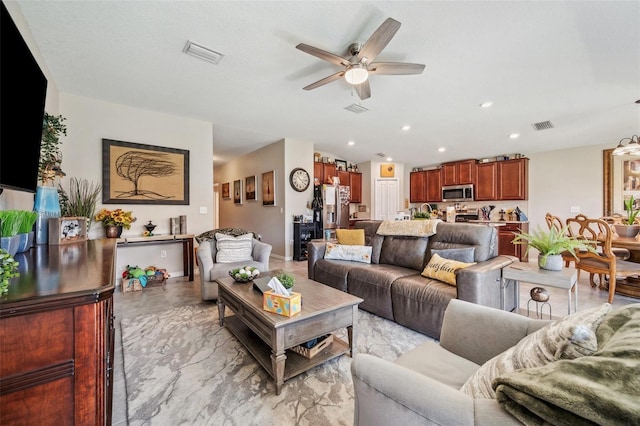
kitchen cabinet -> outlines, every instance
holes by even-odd
[[[58,246],[39,245],[15,257],[20,264],[20,277],[13,278],[8,293],[0,303],[0,341],[2,345],[2,360],[0,370],[0,424],[74,425],[111,425],[112,390],[113,386],[114,322],[113,310],[115,239],[99,239]]]
[[[474,181],[474,169],[476,160],[467,160],[441,164],[442,186],[464,184],[472,184]]]
[[[528,158],[519,158],[521,159],[508,160],[497,162],[498,166],[499,183],[498,200],[526,200],[528,197]]]
[[[410,203],[421,203],[426,202],[426,171],[418,171],[410,173]]]
[[[350,173],[347,171],[337,171],[337,175],[339,179],[340,183],[340,185],[346,185],[350,186]]]
[[[509,222],[501,226],[497,227],[498,231],[498,247],[499,255],[506,255],[515,256],[523,262],[527,262],[527,258],[525,255],[527,248],[527,244],[513,244],[512,241],[518,233],[527,232],[529,228],[528,223],[518,222]]]
[[[362,174],[358,172],[349,172],[350,197],[350,203],[362,203]]]
[[[336,165],[332,163],[324,163],[314,162],[314,178],[318,178],[320,184],[328,184],[326,183],[332,184],[334,181],[328,182],[326,178],[332,178],[339,175],[337,175]]]
[[[293,259],[299,261],[307,260],[308,256],[307,243],[311,240],[315,238],[315,223],[310,223],[294,222],[294,236]]]
[[[476,166],[475,201],[481,201],[504,200],[526,200],[528,197],[528,159],[524,158],[484,163],[478,163]]]
[[[437,202],[442,201],[442,194],[441,171],[438,169],[434,169],[425,171],[426,181],[426,197],[425,202]]]

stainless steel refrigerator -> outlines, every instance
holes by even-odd
[[[346,186],[322,185],[322,192],[323,204],[322,209],[323,229],[337,229],[335,228],[345,229],[349,229],[349,209],[350,187]]]

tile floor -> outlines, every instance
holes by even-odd
[[[171,278],[164,284],[150,287],[138,292],[123,293],[117,288],[114,297],[116,335],[115,340],[114,379],[112,422],[114,426],[127,425],[126,390],[125,386],[123,358],[120,330],[120,322],[122,318],[129,318],[201,302],[198,275],[193,282],[188,282],[186,277]],[[591,288],[584,273],[579,282],[579,310],[584,310],[598,305],[607,301],[608,292]],[[565,290],[546,287],[550,294],[550,301],[553,317],[561,316],[566,312],[567,302],[567,294]],[[298,275],[306,277],[307,273],[307,262],[285,261],[271,258],[271,269],[283,269]],[[530,289],[536,285],[521,282],[520,289],[520,313],[526,316]],[[616,295],[614,299],[613,306],[619,306],[639,302],[640,300],[632,298]],[[530,316],[535,316],[532,302]],[[545,320],[548,313],[546,306],[544,310]],[[216,303],[212,301],[203,303]]]

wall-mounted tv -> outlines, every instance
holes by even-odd
[[[4,3],[1,2],[0,31],[0,189],[5,188],[22,191],[35,192],[37,187],[41,137],[46,95],[47,81],[45,77],[9,13]]]

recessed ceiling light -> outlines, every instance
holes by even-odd
[[[405,125],[400,128],[404,131],[407,131],[411,129],[411,126],[409,125]]]
[[[350,147],[351,146],[355,145],[355,142],[351,140],[352,141],[348,141],[347,143]]]
[[[386,160],[387,161],[391,162],[393,160],[392,157],[387,157]]]
[[[442,147],[438,148],[438,151],[441,152],[445,152],[446,150],[446,148],[445,147]]]
[[[484,108],[488,108],[492,106],[493,104],[492,102],[488,101],[486,102],[484,102],[479,105],[480,107]]]
[[[509,138],[512,139],[516,139],[521,135],[518,133],[513,133],[509,135]]]

